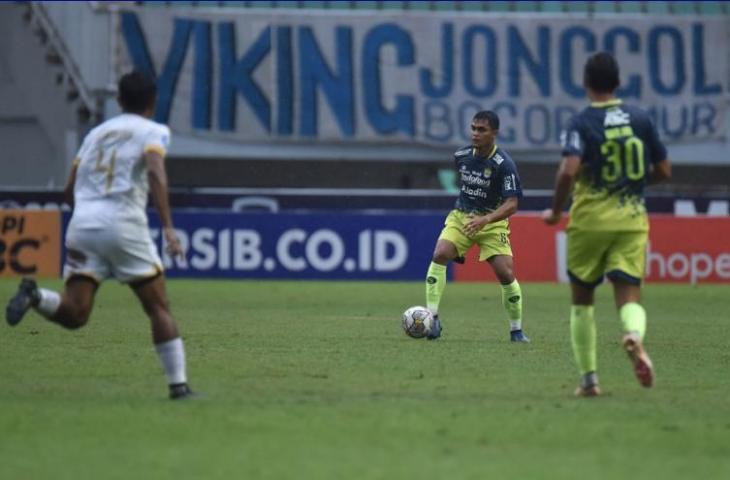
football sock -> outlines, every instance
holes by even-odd
[[[594,306],[574,305],[571,308],[571,314],[570,321],[572,346],[575,359],[581,374],[585,374],[591,372],[595,372],[597,368],[596,347],[596,328],[594,316]]]
[[[434,315],[438,315],[438,310],[441,298],[446,282],[446,266],[431,262],[427,272],[426,285],[426,295],[427,307]]]
[[[187,383],[184,346],[182,339],[179,337],[168,341],[156,344],[155,347],[159,357],[169,385]]]
[[[38,303],[35,308],[36,308],[37,312],[47,318],[52,317],[58,310],[61,303],[61,296],[58,292],[42,288],[37,289],[38,295]]]
[[[522,329],[522,295],[520,286],[516,278],[511,284],[505,285],[501,285],[502,291],[502,299],[503,305],[507,313],[509,319],[511,331]]]
[[[646,313],[644,308],[640,304],[633,302],[624,304],[620,309],[619,313],[623,328],[626,333],[637,333],[640,340],[643,340],[646,329]]]

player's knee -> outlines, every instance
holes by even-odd
[[[452,253],[446,249],[440,248],[436,248],[434,252],[432,257],[432,261],[439,264],[444,265],[453,259]]]

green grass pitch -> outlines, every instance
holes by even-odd
[[[441,310],[445,335],[436,342],[409,339],[400,328],[400,314],[406,307],[423,303],[424,289],[420,282],[292,282],[171,280],[167,288],[186,343],[190,382],[205,397],[185,402],[167,401],[164,377],[151,344],[148,323],[130,290],[111,281],[101,287],[90,323],[84,329],[69,333],[31,313],[17,328],[0,325],[0,479],[486,479],[650,479],[730,479],[730,286],[648,285],[643,296],[649,316],[647,347],[657,368],[657,383],[653,389],[641,389],[620,346],[620,329],[608,286],[598,289],[599,373],[605,396],[578,400],[571,395],[578,379],[570,351],[568,286],[524,283],[525,329],[533,344],[511,345],[497,284],[448,284]],[[0,280],[0,300],[4,303],[15,290],[17,280]],[[58,281],[40,283],[59,288]]]

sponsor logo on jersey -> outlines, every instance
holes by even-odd
[[[513,187],[512,177],[510,176],[506,176],[504,179],[504,190],[511,190],[515,187]]]
[[[628,124],[630,121],[630,117],[628,113],[623,111],[619,108],[607,110],[604,122],[604,127],[608,127]]]
[[[469,195],[475,197],[483,198],[487,198],[487,192],[480,188],[472,188],[465,186],[467,185],[462,185],[461,190],[461,191],[467,195]]]
[[[464,156],[469,154],[471,150],[471,148],[467,148],[460,150],[456,151],[454,155],[457,157],[459,157]]]
[[[461,180],[463,184],[482,186],[489,185],[490,180],[482,177],[479,172],[472,172],[468,173],[464,172],[461,172]]]

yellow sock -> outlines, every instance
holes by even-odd
[[[522,297],[521,288],[516,278],[510,285],[501,285],[502,291],[502,299],[503,305],[507,313],[510,324],[510,330],[520,330],[522,327]]]
[[[623,326],[623,330],[627,333],[637,333],[642,341],[646,331],[646,313],[644,308],[639,303],[631,302],[623,305],[619,311],[620,318]]]
[[[571,308],[571,314],[570,321],[572,346],[575,360],[582,375],[590,372],[595,372],[597,368],[596,341],[596,328],[594,316],[594,306],[574,305]]]
[[[427,273],[426,284],[426,295],[427,307],[434,315],[438,315],[438,310],[441,298],[446,282],[446,266],[431,262]]]

